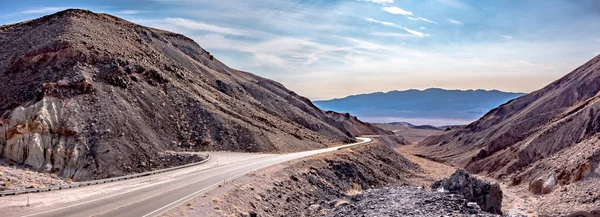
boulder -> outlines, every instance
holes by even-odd
[[[443,188],[443,192],[462,195],[468,202],[475,202],[484,211],[496,214],[502,214],[501,208],[503,195],[500,186],[495,183],[491,183],[476,178],[464,170],[458,169],[448,178],[436,181],[431,187],[435,192]]]
[[[529,189],[532,193],[537,194],[547,194],[552,192],[555,188],[557,184],[556,174],[552,172],[552,173],[544,175],[541,176],[533,180],[529,183]]]
[[[43,168],[45,159],[44,158],[44,152],[42,146],[42,139],[40,134],[36,133],[34,133],[34,134],[30,136],[29,141],[26,146],[27,152],[28,150],[27,157],[24,163],[28,165],[37,170],[38,169]]]

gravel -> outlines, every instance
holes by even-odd
[[[436,192],[432,192],[419,187],[400,186],[396,187],[391,187],[367,190],[361,193],[347,199],[348,204],[343,206],[333,207],[325,216],[420,216],[424,217],[433,216],[437,217],[442,216],[500,216],[494,214],[483,212],[476,206],[469,206],[466,200],[461,195]]]

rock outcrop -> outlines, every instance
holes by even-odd
[[[332,125],[337,125],[342,128],[347,130],[351,135],[355,137],[360,136],[377,136],[380,140],[384,141],[388,144],[395,147],[408,144],[408,142],[403,136],[397,135],[393,132],[388,130],[383,129],[370,123],[364,122],[360,120],[355,116],[348,113],[340,113],[333,111],[326,111],[327,116],[332,120],[333,120]]]
[[[0,146],[3,150],[3,156],[15,162],[22,162],[37,170],[48,172],[58,172],[64,170],[63,175],[67,177],[74,177],[78,160],[83,156],[79,153],[87,153],[89,149],[86,138],[77,135],[82,130],[80,124],[67,112],[76,109],[56,98],[48,97],[34,104],[23,107],[18,107],[9,115],[10,119],[4,121],[0,133],[6,137],[0,138]]]
[[[440,192],[446,192],[452,194],[457,194],[461,195],[469,202],[476,202],[482,210],[494,214],[502,214],[502,203],[503,193],[498,183],[490,183],[486,181],[480,180],[470,174],[464,170],[458,169],[448,178],[436,181],[431,187],[434,190]]]
[[[533,180],[529,183],[529,189],[532,193],[537,194],[546,194],[550,193],[556,188],[557,184],[556,174],[552,172],[552,173],[541,176]]]
[[[406,186],[390,187],[376,189],[370,189],[350,198],[348,204],[344,206],[338,206],[324,207],[331,209],[324,215],[316,215],[316,216],[339,217],[337,216],[351,217],[374,216],[403,216],[426,217],[452,216],[467,217],[471,216],[486,217],[498,217],[502,215],[485,212],[475,206],[470,206],[462,195],[440,193],[438,192],[432,192],[422,189]]]
[[[248,213],[255,213],[259,216],[314,216],[330,206],[343,206],[343,198],[367,189],[376,188],[410,182],[412,178],[419,176],[422,171],[418,165],[412,162],[397,152],[387,144],[376,137],[372,143],[343,149],[338,151],[296,160],[277,166],[282,168],[270,168],[258,171],[253,175],[246,177],[252,180],[244,180],[229,191],[223,197],[219,197],[214,205],[219,206],[219,210],[211,209],[211,213],[197,213],[198,209],[188,211],[195,212],[183,215],[196,216],[242,216]],[[192,203],[204,206],[205,203],[197,203],[198,198]]]
[[[287,89],[279,83],[248,73],[229,68],[190,39],[182,35],[137,25],[110,15],[81,10],[68,10],[30,21],[0,27],[0,157],[28,165],[36,170],[53,172],[76,181],[128,174],[184,164],[192,158],[163,154],[170,151],[231,151],[254,152],[289,152],[313,149],[354,141],[349,126],[335,121],[305,98]]]
[[[333,111],[326,111],[327,116],[334,120],[337,123],[342,124],[344,128],[348,130],[351,134],[355,136],[368,135],[394,135],[394,133],[390,131],[382,129],[369,123],[361,121],[357,117],[352,115],[348,113],[340,113]]]

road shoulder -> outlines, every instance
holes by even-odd
[[[162,215],[164,216],[244,216],[254,212],[264,216],[284,216],[289,214],[310,216],[327,210],[308,210],[310,206],[318,206],[349,194],[372,188],[387,186],[391,184],[411,184],[422,172],[417,165],[412,163],[393,150],[390,146],[376,140],[372,143],[291,161],[256,171],[220,186],[213,190],[199,196]]]

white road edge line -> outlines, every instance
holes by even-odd
[[[53,210],[48,210],[41,212],[30,214],[22,216],[20,217],[29,217],[38,215],[46,213],[64,209],[68,208],[85,204],[114,197],[129,193],[137,190],[134,190],[136,189],[128,191],[127,191],[117,194],[104,197],[96,199],[83,202],[70,205],[58,208],[52,209]],[[219,167],[212,167],[214,168],[209,168],[204,171],[212,170],[217,168]],[[165,181],[160,181],[163,182]],[[146,188],[148,187],[143,187]]]
[[[50,212],[52,212],[68,208],[85,204],[114,197],[118,196],[132,192],[137,190],[133,190],[127,191],[117,194],[104,197],[100,198],[71,205],[59,208],[57,208],[36,213],[25,215],[20,217],[29,217],[39,215]],[[200,170],[200,172],[204,172],[221,168],[222,167],[216,166],[218,167],[213,167]],[[187,175],[192,175],[196,173],[197,171],[196,172],[192,172],[188,174],[184,174]],[[240,162],[231,163],[233,164],[245,162],[246,161],[238,161]],[[257,159],[264,158],[262,157],[258,157],[260,158],[255,158]],[[166,181],[160,181],[162,182],[160,183],[164,182]],[[144,187],[142,188],[146,188],[148,187]]]
[[[38,215],[68,208],[85,204],[114,197],[125,194],[135,191],[136,190],[130,190],[132,191],[123,192],[119,194],[112,195],[101,198],[96,199],[79,203],[63,207],[36,213],[20,216],[23,217],[29,217]],[[357,137],[357,139],[361,139],[364,141],[355,144],[351,146],[363,144],[371,141],[371,139],[369,138],[365,138]],[[199,191],[202,191],[220,184],[221,183],[217,183],[201,190]],[[144,216],[145,217],[160,210],[164,208],[165,207],[161,207],[161,208],[150,213]],[[231,179],[247,174],[248,173],[244,173],[230,178]],[[220,167],[212,167],[214,168],[209,168],[205,170],[210,170],[215,169]],[[185,197],[184,198],[188,198],[192,195],[189,195]],[[177,201],[179,201],[183,199],[183,198],[181,199]],[[350,146],[345,146],[348,147]],[[330,150],[333,151],[335,150]],[[326,151],[329,152],[331,151]]]
[[[191,197],[195,196],[200,193],[216,186],[222,183],[216,183],[214,184],[209,186],[193,193],[189,195],[171,203],[153,211],[141,217],[147,217],[164,209],[174,204],[178,203]],[[248,173],[243,173],[230,178],[228,180],[226,178],[225,183],[226,181],[230,181],[238,178],[238,177],[246,175]]]
[[[201,193],[201,192],[214,187],[222,183],[216,183],[212,185],[200,190],[193,193],[180,199],[162,207],[147,214],[141,217],[148,217],[172,205],[180,202],[196,195],[197,194]],[[360,139],[364,141],[360,142],[347,146],[338,148],[338,149],[329,150],[325,152],[321,152],[324,153],[335,151],[340,149],[341,148],[350,147],[370,142],[373,140],[369,138],[365,138],[357,137],[357,139]],[[236,179],[241,176],[243,176],[252,171],[247,171],[248,172],[237,175],[228,179],[225,181],[229,180],[230,181]],[[311,156],[316,154],[320,154],[320,153],[317,153],[313,154],[308,156]],[[251,170],[253,171],[257,171],[255,170]],[[158,214],[162,214],[162,211],[161,213]]]

